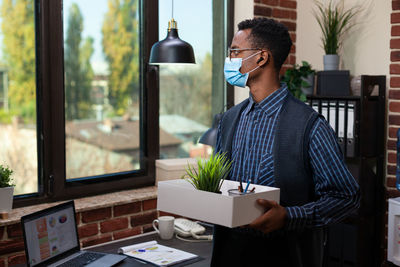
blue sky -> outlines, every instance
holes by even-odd
[[[179,35],[181,39],[188,42],[193,46],[197,61],[204,56],[206,52],[211,52],[212,46],[212,0],[174,0],[174,18],[177,22]],[[83,38],[91,36],[95,39],[94,44],[95,51],[91,61],[95,72],[104,72],[106,68],[102,51],[101,40],[101,29],[104,16],[108,9],[107,4],[108,0],[64,0],[64,33],[66,32],[67,20],[69,13],[69,9],[72,3],[77,3],[83,16],[84,20]],[[165,38],[167,33],[168,22],[171,18],[171,0],[159,0],[159,36],[160,40]]]

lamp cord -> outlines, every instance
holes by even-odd
[[[173,15],[174,9],[174,0],[172,0],[172,18],[174,18],[174,13]]]

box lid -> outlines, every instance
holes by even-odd
[[[197,167],[197,159],[195,158],[177,158],[173,159],[162,159],[156,160],[156,167],[170,171],[177,170],[185,170],[185,169],[188,165],[189,164],[195,167]]]
[[[391,204],[395,205],[400,206],[400,197],[396,197],[398,198],[391,198],[388,200],[390,204]]]

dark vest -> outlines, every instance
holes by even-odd
[[[212,266],[220,266],[224,263],[230,266],[251,266],[248,255],[256,263],[261,261],[270,264],[265,266],[317,267],[322,265],[324,231],[320,229],[309,229],[298,231],[280,231],[269,235],[255,234],[251,230],[246,234],[244,230],[239,232],[225,227],[215,226],[214,237],[214,245],[212,261]],[[314,201],[314,184],[309,162],[308,150],[310,131],[319,114],[311,108],[288,93],[282,105],[277,123],[273,151],[275,186],[280,188],[280,205],[285,206],[298,206]],[[221,119],[221,152],[226,152],[231,159],[232,143],[236,128],[241,114],[250,101],[246,100],[227,111]],[[236,255],[237,259],[230,262],[229,256]],[[248,248],[252,248],[249,253]]]

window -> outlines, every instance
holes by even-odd
[[[130,171],[140,169],[140,157],[141,145],[140,140],[139,63],[139,2],[135,0],[116,1],[102,0],[87,0],[83,1],[69,0],[64,0],[63,5],[64,51],[64,70],[66,153],[66,175],[67,179],[100,175]]]
[[[38,137],[32,138],[38,145],[29,144],[31,148],[38,148],[33,153],[37,156],[37,160],[30,158],[38,167],[34,174],[36,190],[22,193],[34,193],[29,195],[18,195],[15,204],[19,206],[46,201],[50,198],[55,199],[63,199],[155,184],[155,171],[154,162],[158,153],[157,135],[152,134],[158,131],[158,111],[149,107],[158,101],[157,95],[149,94],[150,91],[158,92],[158,85],[155,81],[157,72],[150,68],[146,64],[151,46],[157,39],[157,23],[149,20],[157,11],[157,2],[153,0],[142,1],[138,0],[60,1],[36,0],[31,23],[34,28],[31,48],[38,57],[29,65],[37,74],[34,90],[37,107],[35,115]],[[9,69],[0,75],[8,76],[8,88],[6,83],[0,87],[0,99],[3,109],[8,105],[9,110],[2,113],[10,113],[13,102],[5,97],[7,89],[11,89],[12,77]],[[13,1],[3,0],[18,5],[25,5],[27,1],[19,0]]]
[[[16,186],[14,190],[15,194],[25,194],[38,192],[38,177],[37,138],[36,115],[37,110],[36,99],[36,77],[35,62],[36,58],[35,51],[35,37],[34,0],[17,1],[5,0],[0,0],[0,42],[1,46],[0,57],[0,164],[6,165],[14,171],[13,175]]]
[[[226,86],[223,76],[223,63],[226,55],[225,49],[227,45],[227,10],[232,3],[222,0],[218,1],[206,0],[202,1],[190,0],[174,0],[173,16],[177,23],[180,38],[191,44],[195,53],[196,65],[160,65],[160,158],[195,157],[208,157],[212,152],[211,147],[197,143],[202,134],[212,126],[213,115],[223,112],[227,104]],[[159,40],[164,39],[167,32],[167,23],[171,18],[171,1],[159,0]]]
[[[159,104],[160,100],[159,81],[159,67],[147,64],[151,47],[158,39],[158,0],[57,0],[0,0],[2,7],[7,4],[30,10],[29,19],[17,16],[8,9],[1,11],[1,41],[4,48],[1,53],[0,76],[0,127],[19,130],[30,135],[20,138],[23,152],[19,152],[18,164],[8,163],[17,175],[19,167],[29,168],[30,172],[14,176],[17,181],[15,206],[20,206],[53,200],[65,199],[155,184],[155,161],[160,155],[160,145],[158,141],[163,133],[159,127]],[[219,105],[213,105],[214,81],[207,78],[205,93],[209,94],[206,105],[211,105],[212,109],[205,112],[199,120],[209,127],[212,115],[224,106],[224,96],[216,97]],[[215,66],[216,54],[222,58],[226,46],[221,43],[215,46],[215,36],[206,41],[214,47],[208,57]],[[19,43],[24,43],[23,53],[7,54],[5,48],[8,40],[12,49]],[[215,11],[215,3],[219,3],[221,12],[226,8],[226,1],[209,1],[207,6]],[[13,32],[7,36],[6,27],[24,30],[25,37]],[[26,68],[16,72],[11,63],[23,56],[16,66]],[[0,142],[0,157],[5,157],[4,148],[6,142]],[[23,94],[17,95],[15,89],[18,84],[24,87]],[[15,134],[9,134],[3,140],[15,138]],[[215,21],[215,14],[208,13],[209,19]],[[2,23],[11,16],[11,25]],[[214,69],[204,72],[214,77]],[[32,184],[29,188],[17,187],[19,183],[24,186]],[[196,60],[203,62],[204,53]],[[221,39],[226,38],[223,26]],[[193,114],[182,112],[188,118]],[[161,70],[162,80],[164,76],[165,70]],[[14,152],[19,146],[12,145]],[[0,137],[6,131],[0,130]],[[19,27],[14,25],[21,20]],[[215,47],[221,48],[217,53]],[[222,95],[224,89],[219,87]],[[179,77],[174,75],[175,82]],[[181,142],[179,138],[171,136]]]

